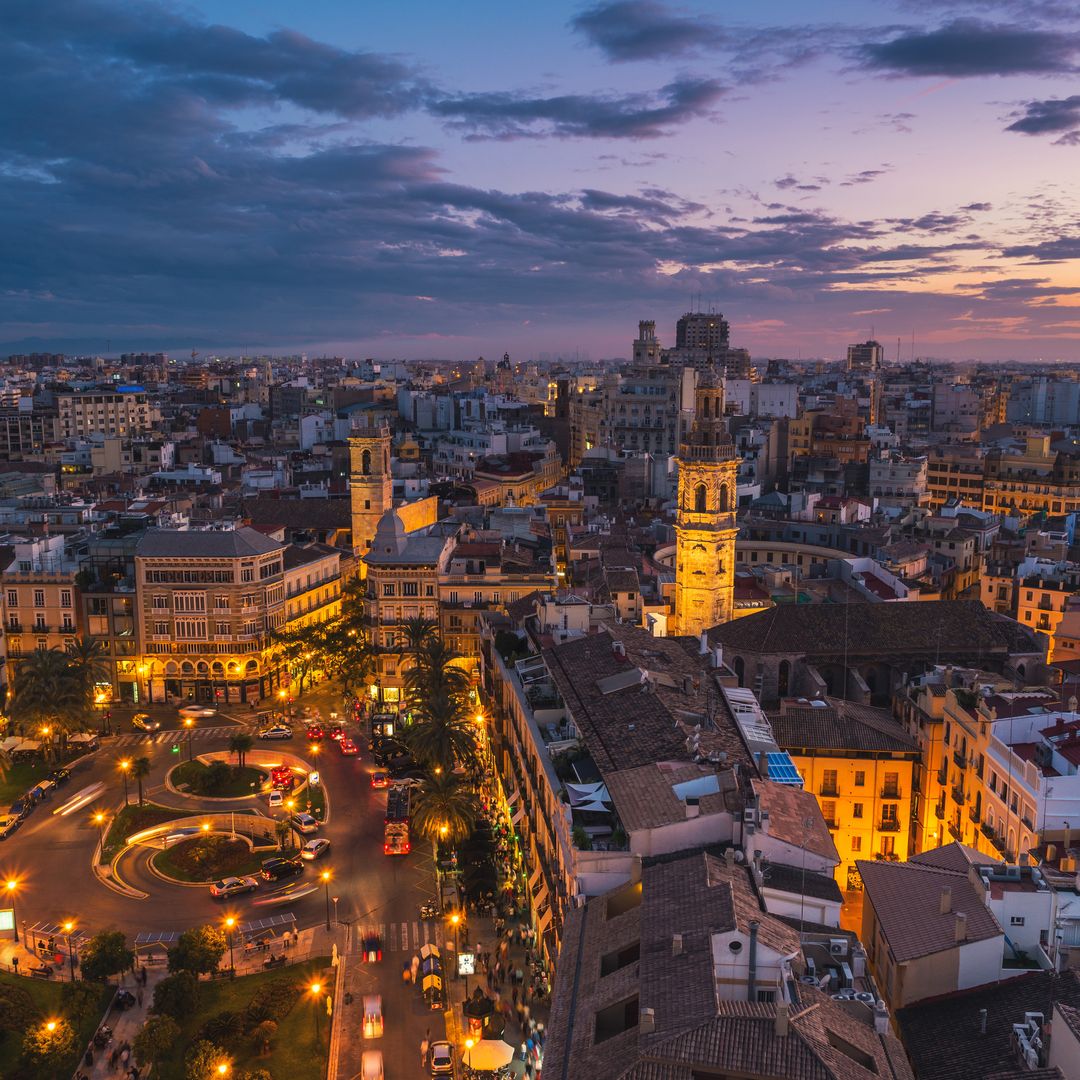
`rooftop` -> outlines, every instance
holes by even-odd
[[[232,530],[176,530],[150,529],[144,534],[136,550],[136,556],[140,558],[239,558],[259,556],[283,550],[282,544],[247,526]]]
[[[802,699],[784,700],[778,713],[769,713],[769,719],[779,745],[786,748],[893,753],[917,753],[919,748],[900,723],[893,718],[889,710],[833,698],[812,702]]]

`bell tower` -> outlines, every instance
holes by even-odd
[[[353,551],[358,557],[368,553],[379,521],[385,511],[392,508],[392,480],[390,464],[390,431],[387,426],[356,428],[349,439],[350,469],[350,489]]]
[[[733,618],[736,522],[735,517],[738,458],[724,420],[724,388],[714,368],[700,372],[696,388],[694,421],[679,449],[678,505],[676,523],[676,557],[675,634],[692,636]]]

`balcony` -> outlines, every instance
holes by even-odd
[[[1033,822],[1030,818],[1026,816],[1021,816],[1022,825],[1030,831],[1034,831],[1035,827]]]
[[[19,633],[23,632],[23,628],[22,624],[16,621],[10,621],[5,628],[8,633]]]
[[[901,790],[898,786],[890,785],[886,785],[881,788],[880,797],[886,799],[898,799],[902,798]]]
[[[947,768],[943,766],[936,774],[937,782],[940,786],[946,786],[948,778]]]
[[[900,832],[900,822],[896,819],[884,819],[879,822],[878,827],[879,831],[890,832]]]
[[[945,815],[945,806],[943,802],[935,804],[934,811],[936,818],[940,819],[944,819]]]
[[[824,783],[820,786],[819,793],[820,797],[833,798],[838,797],[838,786],[834,783]]]
[[[971,806],[968,811],[968,818],[974,823],[979,823],[981,816],[980,812],[973,806]]]
[[[958,786],[953,786],[951,790],[951,794],[954,801],[959,805],[964,805],[966,797],[962,788]]]
[[[960,769],[966,769],[968,763],[965,754],[958,750],[954,750],[952,756],[954,763]]]
[[[840,826],[838,821],[830,819],[825,819],[825,823],[828,829],[833,831],[838,830]]]

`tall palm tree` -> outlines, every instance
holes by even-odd
[[[462,702],[455,696],[444,691],[435,697],[429,697],[417,711],[412,724],[403,730],[403,739],[414,757],[432,770],[438,769],[449,774],[457,763],[470,763],[477,753],[477,739],[476,730]]]
[[[454,662],[461,657],[438,638],[433,636],[423,642],[414,654],[414,665],[405,673],[406,697],[411,711],[422,712],[425,701],[435,697],[461,697],[463,708],[470,681],[469,674]]]
[[[422,616],[413,616],[401,622],[401,630],[403,637],[404,650],[402,657],[406,652],[416,656],[427,643],[435,638],[438,626],[437,622]]]
[[[67,654],[56,648],[46,649],[38,648],[20,661],[13,682],[13,696],[9,708],[10,714],[26,728],[39,731],[48,728],[50,741],[54,731],[66,737],[66,733],[79,725],[85,708],[85,700],[81,686],[73,673]]]
[[[254,740],[249,734],[237,734],[230,737],[229,748],[230,752],[236,754],[238,766],[242,769],[245,765],[246,753],[254,746]]]
[[[286,844],[287,840],[291,849],[292,845],[293,832],[291,825],[287,819],[279,819],[275,825],[275,831],[278,841],[279,849],[284,851]]]
[[[144,805],[143,779],[151,773],[151,763],[149,758],[145,756],[137,757],[132,763],[131,774],[136,780],[138,787],[138,798],[140,808]]]
[[[443,771],[426,778],[413,805],[411,817],[412,826],[417,834],[431,841],[434,849],[440,841],[452,845],[458,845],[470,836],[477,822],[477,803],[474,793],[453,773]]]
[[[88,638],[80,635],[67,649],[69,667],[78,687],[82,690],[88,708],[94,706],[97,684],[111,683],[109,664],[104,645],[100,639],[92,637]]]

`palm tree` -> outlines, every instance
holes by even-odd
[[[415,715],[413,723],[402,731],[404,741],[415,758],[433,770],[450,773],[458,762],[467,763],[476,757],[477,749],[477,735],[463,702],[458,698],[443,691],[438,696],[426,699]]]
[[[422,616],[411,616],[400,623],[406,651],[415,655],[430,641],[435,638],[438,626],[437,622]]]
[[[80,635],[67,649],[69,667],[77,684],[83,691],[87,707],[91,708],[95,703],[97,685],[111,682],[108,661],[103,643],[97,638],[87,638]]]
[[[286,845],[286,840],[291,848],[293,834],[291,826],[287,819],[281,819],[276,822],[275,827],[275,832],[278,840],[279,848],[283,851]]]
[[[138,787],[138,799],[141,808],[144,804],[143,780],[151,771],[151,763],[149,758],[145,756],[137,757],[132,763],[131,774],[136,780]]]
[[[417,834],[431,841],[434,850],[440,842],[455,846],[468,838],[477,822],[477,803],[474,793],[453,773],[444,771],[427,776],[412,807],[411,823]]]
[[[63,736],[79,724],[85,708],[85,699],[82,688],[74,674],[67,654],[56,648],[46,649],[39,648],[20,661],[13,682],[13,695],[9,709],[11,715],[27,728],[50,732],[47,737],[50,742],[53,732],[57,731]]]
[[[242,769],[245,764],[246,753],[254,746],[254,740],[249,734],[236,734],[231,737],[229,743],[229,750],[237,756],[238,767]]]

